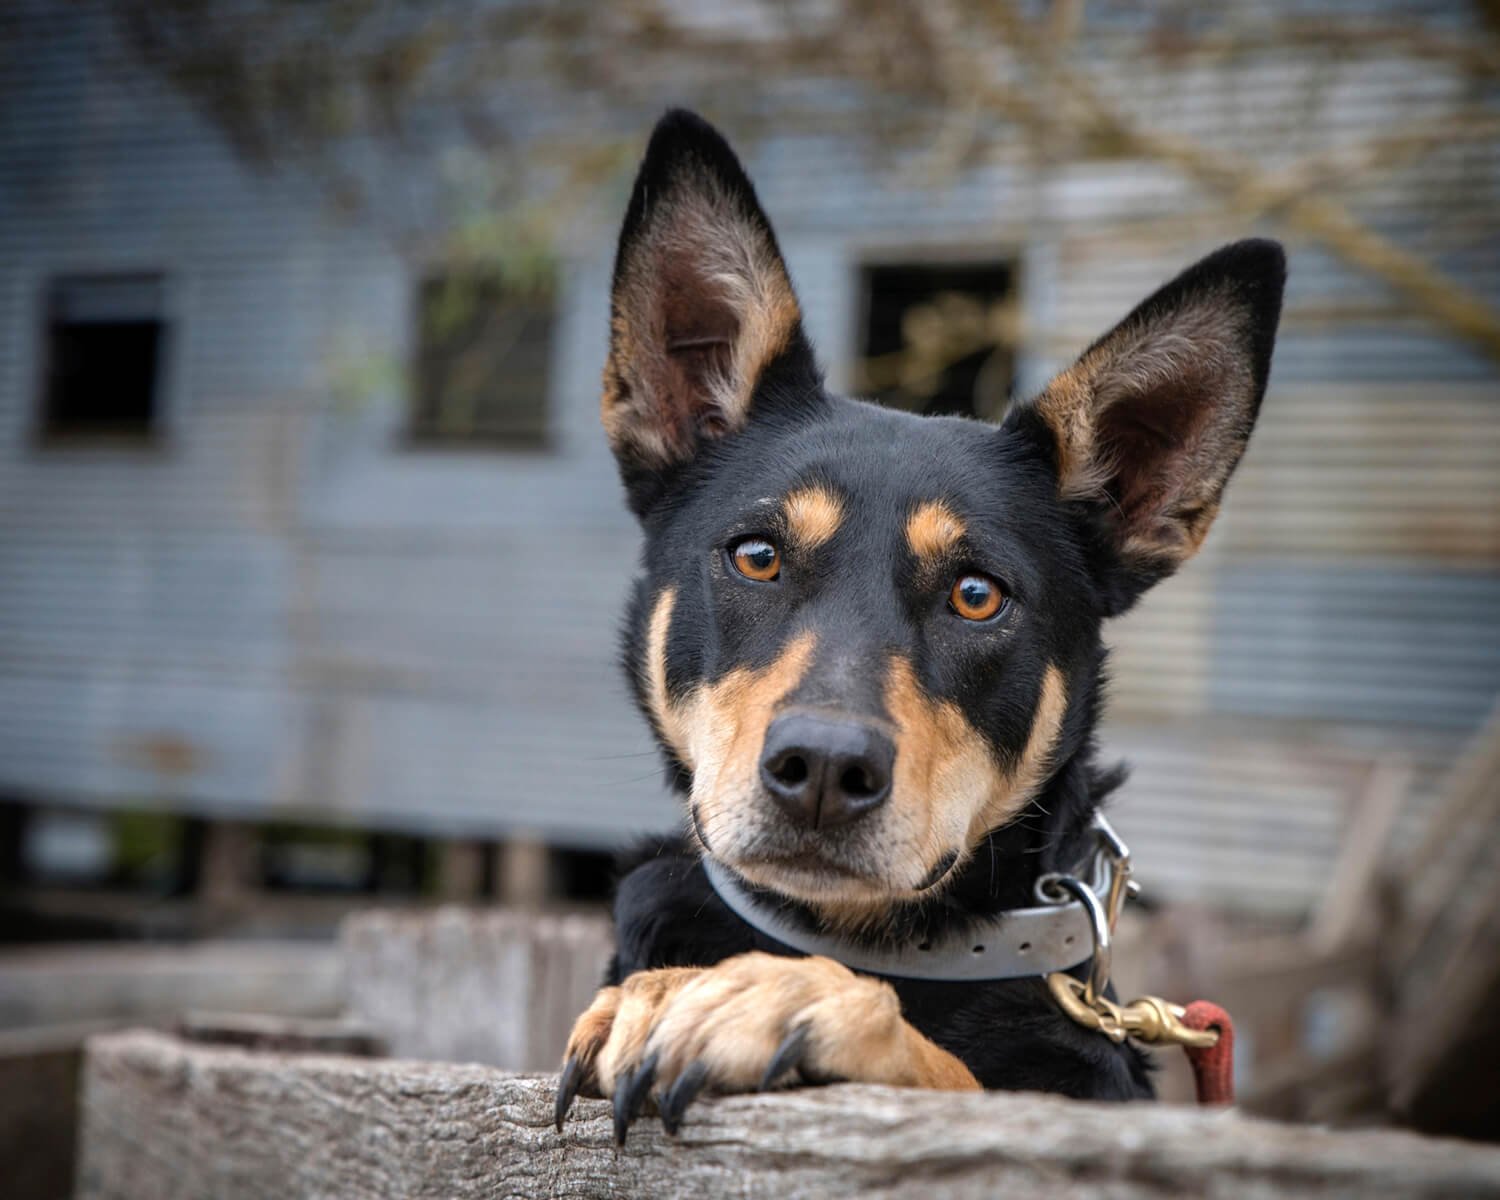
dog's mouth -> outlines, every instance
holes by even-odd
[[[882,882],[880,876],[845,864],[816,853],[806,852],[781,855],[762,855],[742,858],[730,865],[742,870],[762,874],[780,874],[816,878],[825,880],[834,879],[857,881],[866,885]]]
[[[884,862],[839,843],[811,844],[805,839],[757,838],[752,846],[718,845],[707,835],[696,804],[689,807],[693,829],[704,852],[755,885],[804,900],[833,899],[841,895],[865,901],[908,899],[932,891],[950,877],[962,856],[956,849],[946,852],[913,883],[910,870],[900,870],[898,864]]]
[[[960,856],[957,851],[950,851],[941,856],[930,872],[918,885],[916,890],[920,892],[929,891],[944,881],[954,869],[958,862]]]
[[[805,854],[738,859],[727,863],[738,875],[754,886],[813,905],[854,903],[862,908],[887,906],[895,897],[896,891],[884,876],[856,869],[819,855]]]

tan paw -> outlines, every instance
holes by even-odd
[[[802,1083],[842,1080],[958,1090],[977,1090],[978,1082],[957,1058],[935,1045],[902,1018],[898,996],[887,983],[859,976],[828,958],[790,958],[749,952],[708,968],[652,971],[630,976],[620,987],[604,989],[573,1027],[556,1105],[559,1129],[574,1094],[610,1096],[614,1100],[616,1137],[623,1141],[629,1125],[653,1097],[667,1130],[674,1133],[687,1106],[704,1090],[723,1093],[754,1091]]]

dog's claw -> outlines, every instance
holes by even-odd
[[[555,1103],[555,1123],[558,1134],[562,1132],[565,1119],[580,1089],[585,1071],[578,1057],[569,1057],[564,1064],[559,1082]]]
[[[658,1100],[658,1107],[664,1128],[669,1135],[675,1135],[680,1128],[682,1117],[687,1107],[701,1092],[707,1080],[708,1070],[707,1064],[700,1060],[695,1060],[686,1066],[665,1094]]]
[[[631,1075],[617,1077],[613,1094],[613,1120],[615,1141],[618,1146],[623,1146],[626,1140],[630,1121],[628,1096],[630,1092]]]
[[[646,1058],[634,1072],[616,1081],[614,1096],[614,1131],[617,1144],[623,1146],[626,1140],[630,1123],[639,1115],[656,1077],[658,1061],[658,1055],[654,1053]]]
[[[761,1079],[758,1091],[768,1091],[779,1078],[798,1066],[803,1056],[808,1037],[808,1028],[804,1025],[800,1025],[789,1032],[782,1041],[767,1067]]]

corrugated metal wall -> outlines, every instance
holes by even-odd
[[[1500,388],[1493,363],[1410,312],[1393,292],[1293,232],[1287,302],[1267,404],[1222,516],[1198,560],[1117,624],[1110,746],[1135,763],[1132,780],[1119,801],[1119,820],[1161,892],[1283,912],[1304,911],[1322,891],[1340,833],[1359,818],[1358,799],[1372,756],[1392,753],[1412,760],[1419,791],[1407,820],[1417,821],[1467,733],[1486,716],[1500,688]],[[1211,57],[1205,65],[1160,72],[1134,17],[1093,10],[1084,30],[1104,71],[1099,86],[1141,125],[1192,136],[1271,175],[1321,150],[1436,123],[1461,105],[1485,106],[1486,90],[1444,64],[1391,52],[1320,63],[1292,53]],[[1057,275],[1037,376],[1044,375],[1190,253],[1246,231],[1220,197],[1167,172],[1120,164],[1067,164],[1047,181]],[[1451,143],[1361,174],[1358,187],[1331,190],[1360,219],[1398,246],[1426,257],[1492,305],[1500,294],[1500,144],[1492,138]],[[1337,6],[1253,5],[1242,28],[1333,13]],[[1375,4],[1359,9],[1375,27],[1432,19],[1438,8]],[[1464,13],[1440,10],[1461,39]]]
[[[595,415],[606,318],[610,231],[598,228],[568,248],[554,358],[554,447],[549,453],[412,450],[399,437],[406,399],[393,381],[346,395],[339,381],[350,358],[409,350],[417,264],[374,228],[336,222],[304,180],[250,173],[179,99],[135,69],[88,10],[28,2],[12,13],[0,62],[0,788],[66,803],[181,806],[207,812],[295,812],[434,831],[537,831],[566,841],[606,843],[674,820],[649,747],[614,666],[614,623],[636,548]],[[1120,818],[1167,891],[1286,911],[1310,902],[1371,752],[1404,748],[1429,780],[1500,689],[1500,414],[1494,368],[1426,323],[1386,312],[1388,297],[1314,247],[1295,244],[1286,325],[1262,425],[1205,554],[1114,629],[1116,702],[1108,743],[1139,763]],[[814,335],[840,382],[857,343],[857,265],[919,245],[1017,257],[1028,324],[1023,381],[1036,384],[1195,253],[1248,230],[1210,196],[1161,170],[1120,161],[1031,168],[1018,156],[916,192],[849,145],[809,135],[761,141],[750,158],[781,233]],[[43,452],[33,445],[43,283],[58,272],[164,271],[173,313],[165,439],[157,449]],[[1312,63],[1289,61],[1146,79],[1130,70],[1132,27],[1101,24],[1097,58],[1122,63],[1118,91],[1149,120],[1182,126],[1276,164],[1310,148],[1263,135],[1278,104],[1288,126],[1334,138],[1441,111],[1450,87],[1439,67],[1393,60],[1343,75],[1318,101],[1329,120],[1302,121]],[[1425,220],[1430,198],[1451,187],[1495,189],[1500,148],[1489,142],[1393,171],[1361,194],[1362,213],[1420,250],[1439,250],[1470,286],[1500,301],[1500,216],[1476,232]],[[1326,311],[1364,306],[1377,315],[1328,323]]]

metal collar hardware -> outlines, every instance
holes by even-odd
[[[1221,1035],[1213,1029],[1194,1029],[1185,1024],[1186,1008],[1155,996],[1146,995],[1122,1005],[1106,996],[1112,964],[1112,937],[1125,898],[1136,893],[1128,848],[1101,817],[1096,827],[1100,840],[1100,854],[1108,859],[1110,886],[1102,903],[1095,891],[1072,876],[1044,875],[1037,888],[1045,894],[1072,896],[1088,912],[1093,950],[1087,975],[1081,980],[1060,970],[1048,973],[1047,980],[1053,999],[1072,1020],[1119,1043],[1130,1037],[1149,1043],[1172,1043],[1202,1050],[1216,1045]]]
[[[1128,851],[1102,815],[1094,816],[1096,847],[1081,865],[1090,878],[1088,885],[1071,875],[1046,874],[1036,883],[1038,906],[1005,910],[989,928],[970,932],[960,941],[872,948],[842,937],[808,930],[762,898],[751,892],[728,870],[708,855],[702,860],[709,882],[725,904],[749,925],[770,938],[802,953],[832,958],[857,971],[886,977],[934,981],[971,982],[1050,975],[1092,960],[1091,995],[1101,995],[1109,972],[1109,931],[1126,896],[1133,893]]]

